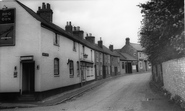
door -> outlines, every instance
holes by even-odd
[[[27,62],[22,62],[22,93],[25,94],[29,94],[34,92],[35,90],[35,73],[34,75],[35,71],[34,69],[35,64],[34,61],[25,61]]]
[[[117,75],[118,71],[117,67],[114,67],[115,75]]]

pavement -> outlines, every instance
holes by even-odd
[[[22,108],[38,107],[41,106],[51,106],[59,104],[71,99],[76,96],[80,95],[98,86],[99,86],[109,80],[113,78],[116,78],[121,76],[125,76],[126,75],[122,74],[120,75],[109,77],[105,79],[94,81],[93,82],[83,86],[79,88],[74,89],[60,94],[54,95],[45,99],[41,101],[24,102],[20,102],[16,101],[18,102],[8,103],[1,103],[0,101],[0,109],[5,109]]]

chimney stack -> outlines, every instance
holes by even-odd
[[[74,27],[74,29],[73,34],[79,38],[79,39],[83,39],[84,37],[84,31],[79,29],[81,28],[78,26],[79,27]]]
[[[130,38],[126,38],[126,45],[129,45],[130,43]]]
[[[71,24],[71,21],[67,22],[67,25],[65,26],[65,30],[68,32],[73,33],[73,28]]]
[[[53,16],[53,12],[50,7],[50,5],[48,2],[47,5],[43,2],[42,4],[42,8],[40,7],[38,7],[38,9],[37,14],[44,19],[49,22],[52,22],[53,17],[51,16]]]
[[[85,38],[85,39],[91,43],[95,44],[95,38],[96,37],[92,36],[91,32],[88,36],[88,33]]]
[[[98,46],[101,48],[103,48],[103,41],[101,40],[101,36],[100,39],[98,42]]]
[[[110,45],[109,48],[112,52],[113,50],[113,45]]]

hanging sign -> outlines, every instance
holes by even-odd
[[[15,44],[15,8],[13,9],[4,9],[0,10],[0,46],[14,46]]]

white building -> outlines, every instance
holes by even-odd
[[[42,4],[42,8],[39,7],[38,12],[36,13],[18,1],[0,1],[0,16],[6,20],[12,19],[11,17],[15,18],[13,22],[14,30],[11,34],[7,34],[6,30],[0,30],[0,93],[9,93],[7,92],[23,94],[31,93],[38,93],[67,86],[79,84],[82,82],[86,81],[95,80],[94,61],[94,52],[96,49],[95,47],[89,44],[84,40],[80,39],[64,30],[56,25],[52,23],[52,16],[53,12],[50,8],[50,4]],[[9,27],[9,23],[3,24],[1,19],[0,28],[5,26]],[[10,9],[13,9],[14,13],[10,12]],[[8,13],[9,15],[5,15]]]

